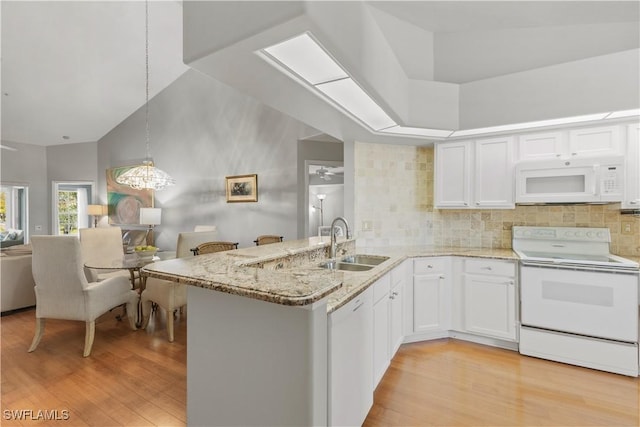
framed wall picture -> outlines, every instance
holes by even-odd
[[[257,189],[257,174],[252,174],[248,175],[228,176],[226,178],[226,198],[228,203],[235,202],[257,202],[258,198]]]
[[[106,170],[108,213],[108,220],[109,224],[128,225],[135,225],[140,224],[139,214],[140,208],[147,207],[154,207],[154,194],[153,190],[145,189],[138,190],[119,183],[115,180],[125,172],[137,166],[136,165],[111,168]]]

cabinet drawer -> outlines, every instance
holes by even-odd
[[[386,274],[376,281],[373,287],[373,300],[374,304],[384,297],[388,295],[390,291],[391,285],[390,274]]]
[[[515,277],[516,273],[516,263],[509,261],[502,261],[491,259],[467,259],[465,262],[465,273],[482,274],[486,274],[504,276]]]
[[[435,257],[433,258],[424,258],[414,259],[414,269],[413,273],[417,275],[421,274],[440,273],[447,273],[449,268],[449,258],[440,257],[440,258]]]

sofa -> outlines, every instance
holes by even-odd
[[[27,307],[35,306],[36,302],[34,288],[35,284],[32,274],[32,258],[30,245],[16,245],[0,252],[0,311],[3,313],[14,310]]]
[[[24,242],[24,234],[23,230],[15,229],[8,229],[0,232],[0,248],[10,247],[11,246],[22,245]]]

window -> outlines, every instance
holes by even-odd
[[[79,235],[79,228],[88,228],[91,221],[88,211],[88,206],[92,200],[94,184],[91,182],[54,182],[53,185],[53,234],[58,235]]]
[[[28,186],[24,185],[12,185],[4,183],[0,185],[0,240],[3,240],[13,233],[18,234],[23,242],[28,242]]]

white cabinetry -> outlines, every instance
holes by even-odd
[[[328,420],[330,426],[361,425],[366,417],[373,403],[372,365],[372,353],[373,323],[372,312],[373,308],[372,299],[373,290],[371,287],[345,305],[329,315],[328,324],[329,359],[328,363],[329,379]]]
[[[513,137],[498,137],[469,141],[436,144],[435,152],[435,205],[439,208],[514,208],[513,185],[514,181],[513,170],[513,158],[512,154],[513,142]]]
[[[474,198],[474,208],[514,208],[514,168],[512,152],[513,142],[512,137],[501,137],[475,141]]]
[[[466,141],[462,142],[448,143],[437,144],[435,150],[435,203],[438,208],[464,208],[470,206],[470,183],[472,147],[471,142]]]
[[[563,158],[618,155],[623,154],[620,138],[620,126],[612,126],[594,127],[526,134],[518,136],[519,160],[535,160],[555,158]]]
[[[390,323],[389,358],[392,359],[403,341],[404,337],[404,315],[406,280],[406,271],[405,264],[402,264],[391,271],[391,290],[389,295],[390,305]]]
[[[414,258],[413,287],[412,299],[413,303],[413,333],[435,333],[448,331],[450,324],[451,295],[450,290],[450,257],[436,257],[432,258]]]
[[[543,133],[526,134],[518,136],[519,160],[534,160],[547,159],[561,157],[566,145],[566,138],[564,132],[547,132]]]
[[[620,126],[607,126],[605,127],[597,127],[569,130],[569,155],[573,157],[580,156],[603,156],[616,155],[621,153],[620,140]]]
[[[390,362],[389,350],[390,322],[390,306],[389,299],[391,279],[389,273],[381,278],[372,286],[373,290],[373,387],[375,388],[383,376]]]
[[[460,306],[461,311],[459,319],[461,320],[462,331],[488,337],[511,341],[516,341],[517,319],[516,263],[512,261],[472,258],[465,258],[461,284],[461,292],[462,302]]]
[[[625,193],[621,208],[628,209],[640,209],[640,124],[627,125],[627,155]]]

